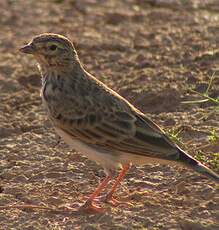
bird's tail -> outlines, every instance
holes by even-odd
[[[179,152],[179,160],[186,166],[194,170],[200,174],[205,176],[213,180],[217,183],[219,183],[219,175],[198,161],[196,160],[192,157],[184,152],[183,150],[179,149],[178,148]]]

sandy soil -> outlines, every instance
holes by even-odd
[[[210,141],[214,128],[218,136],[218,117],[214,114],[204,121],[199,118],[214,107],[213,103],[187,105],[180,102],[199,98],[195,95],[189,94],[188,87],[204,93],[213,72],[218,76],[219,50],[216,45],[219,41],[219,6],[216,0],[185,0],[157,0],[151,1],[111,0],[107,1],[95,0],[55,0],[51,1],[17,0],[0,0],[0,160],[0,206],[37,205],[49,207],[58,210],[59,207],[82,204],[105,176],[102,168],[71,150],[62,142],[55,147],[58,139],[42,107],[39,93],[40,79],[35,60],[29,56],[24,56],[17,50],[35,35],[45,32],[53,32],[66,35],[73,40],[86,69],[129,100],[166,130],[171,132],[184,128],[179,136],[184,144],[183,148],[192,155],[206,159],[210,167],[219,172],[219,167],[213,161],[219,149],[219,141]],[[122,206],[116,207],[103,203],[104,211],[97,213],[71,213],[25,208],[0,209],[0,229],[90,229],[196,229],[219,229],[219,201],[217,187],[213,182],[194,173],[188,169],[158,165],[133,166],[115,194],[115,198],[132,203],[133,206]],[[215,98],[219,95],[219,79],[217,76],[209,95]]]

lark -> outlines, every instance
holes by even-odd
[[[122,168],[121,173],[110,191],[106,197],[106,201],[111,201],[116,205],[120,203],[112,197],[113,194],[123,178],[130,168],[132,163],[136,164],[159,163],[179,165],[188,167],[199,173],[212,179],[218,184],[219,179],[218,175],[178,147],[175,143],[172,142],[162,129],[125,99],[116,92],[108,87],[84,69],[79,59],[76,51],[72,42],[67,38],[58,34],[46,33],[34,37],[30,43],[19,50],[27,54],[32,54],[37,60],[42,78],[42,83],[41,96],[49,117],[58,135],[73,149],[84,154],[88,158],[96,162],[102,166],[107,174],[106,178],[89,198],[81,208],[92,208],[98,210],[102,208],[95,204],[94,200],[114,176],[117,168]]]

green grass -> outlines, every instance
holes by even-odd
[[[215,156],[212,162],[212,166],[215,168],[217,168],[218,164],[219,154],[218,152],[216,155],[215,153]]]
[[[168,134],[169,137],[172,141],[180,143],[182,142],[182,140],[179,136],[179,135],[183,130],[183,128],[179,129],[181,130],[176,130],[176,129],[172,131],[169,131]]]
[[[216,132],[214,128],[212,131],[212,136],[208,139],[213,142],[216,141],[217,141],[218,137],[216,136]]]
[[[213,74],[210,79],[208,86],[205,92],[203,93],[201,93],[192,89],[189,89],[190,92],[200,96],[200,98],[199,100],[187,101],[181,102],[186,104],[205,103],[210,101],[213,102],[215,105],[215,107],[209,112],[200,118],[200,120],[206,120],[209,116],[218,111],[219,111],[219,96],[218,96],[215,98],[213,98],[209,96],[209,92],[212,86],[213,82],[213,80],[219,76],[215,76],[215,74]],[[198,154],[195,155],[195,158],[200,161],[208,164],[215,168],[217,167],[217,163],[219,158],[219,153],[215,153],[217,154],[214,154],[214,159],[212,160],[210,160],[206,157],[202,155]],[[214,128],[212,131],[212,135],[209,139],[209,141],[214,142],[215,142],[219,139],[218,138],[216,134],[216,130]]]
[[[182,102],[182,103],[187,104],[204,103],[209,102],[207,101],[211,101],[215,103],[215,108],[213,109],[209,112],[200,118],[201,119],[207,119],[209,116],[217,111],[219,111],[219,96],[216,97],[218,98],[213,98],[209,96],[209,92],[212,85],[213,81],[215,78],[216,77],[214,73],[213,75],[212,75],[207,88],[205,92],[203,93],[201,93],[192,89],[190,89],[188,90],[195,94],[200,96],[201,98],[199,100],[187,101]]]

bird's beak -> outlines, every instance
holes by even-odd
[[[35,52],[35,48],[33,44],[31,43],[19,49],[19,51],[25,53],[30,54],[34,54]]]

